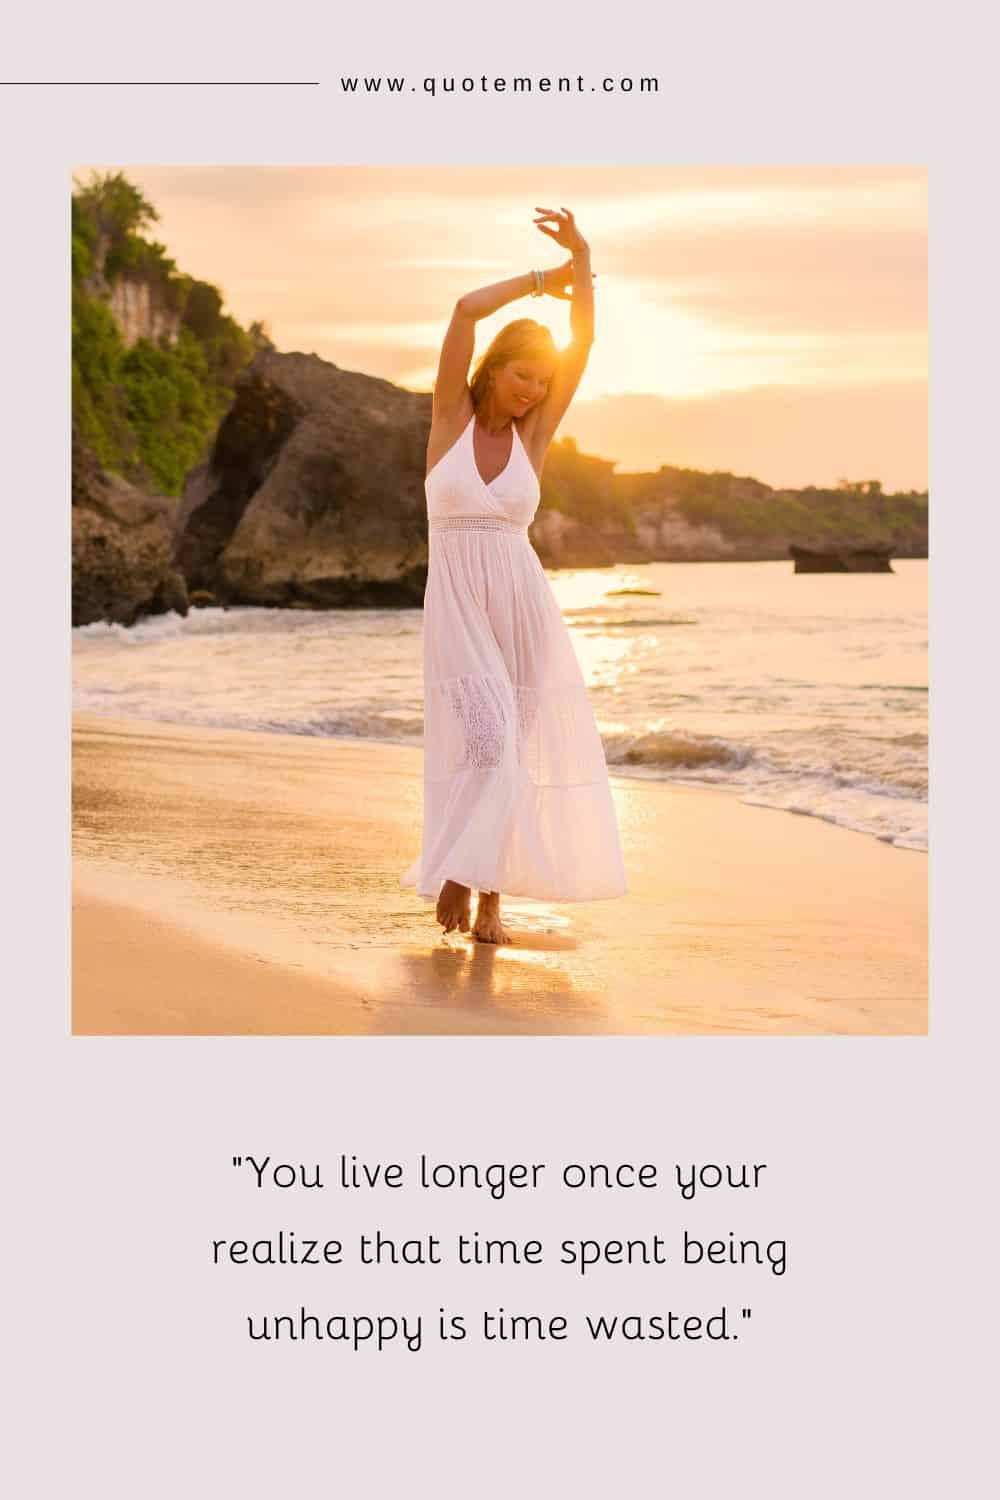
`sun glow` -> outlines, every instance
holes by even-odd
[[[568,253],[538,233],[532,222],[536,203],[570,204],[591,246],[596,298],[596,342],[566,425],[581,447],[635,469],[670,463],[751,473],[771,484],[833,483],[840,473],[878,474],[886,488],[926,486],[927,280],[927,172],[910,166],[541,166],[525,167],[129,167],[128,175],[158,207],[157,237],[186,271],[223,289],[227,308],[245,326],[264,319],[279,350],[309,350],[337,364],[423,391],[433,388],[440,345],[454,302],[465,291],[566,259]],[[504,307],[477,327],[476,352],[511,318],[536,317],[565,346],[571,334],[568,303],[526,297]],[[77,176],[114,168],[74,167]]]

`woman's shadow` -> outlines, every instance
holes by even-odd
[[[429,950],[400,954],[409,995],[437,1014],[441,1030],[474,1031],[479,1033],[589,1031],[606,1015],[600,997],[581,988],[573,959],[581,944],[570,932],[549,930],[533,913],[503,919],[513,939],[508,946],[480,942],[466,934],[441,935]],[[447,1025],[449,1015],[455,1019],[453,1028]]]

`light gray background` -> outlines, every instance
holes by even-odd
[[[972,1496],[987,1492],[985,1386],[976,1367],[989,1305],[982,1234],[994,1183],[985,1152],[995,998],[995,681],[996,183],[986,146],[987,58],[971,5],[951,5],[933,32],[908,4],[698,5],[645,17],[621,2],[585,22],[580,9],[452,6],[329,8],[183,4],[147,21],[125,4],[94,6],[53,26],[49,9],[21,12],[22,38],[3,63],[7,79],[320,77],[316,90],[0,89],[5,198],[3,392],[7,533],[3,602],[8,688],[4,758],[8,1078],[5,1362],[12,1380],[12,1492],[19,1496],[393,1495],[420,1490],[446,1497],[678,1493],[695,1496]],[[558,162],[926,163],[930,170],[932,233],[932,522],[935,685],[931,1038],[906,1040],[656,1040],[72,1039],[69,1034],[69,356],[67,252],[70,166],[86,162],[540,162],[539,201],[560,200]],[[788,1274],[604,1270],[581,1287],[565,1273],[531,1268],[486,1285],[467,1273],[398,1275],[210,1270],[208,1240],[272,1226],[347,1237],[364,1223],[407,1233],[480,1228],[526,1235],[673,1233],[682,1222],[711,1233],[745,1229],[789,1238]],[[264,1152],[329,1161],[341,1150],[410,1162],[420,1150],[455,1159],[749,1159],[771,1163],[760,1197],[682,1209],[673,1195],[585,1201],[557,1192],[519,1200],[507,1214],[471,1199],[406,1197],[345,1206],[337,1194],[258,1202],[228,1163],[234,1152]],[[739,1343],[594,1349],[582,1339],[536,1348],[449,1346],[354,1357],[329,1345],[249,1346],[241,1314],[301,1302],[317,1309],[506,1305],[531,1310],[754,1306]],[[483,72],[659,72],[659,97],[345,99],[333,85],[341,72]]]

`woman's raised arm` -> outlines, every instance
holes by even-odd
[[[571,343],[562,351],[545,399],[538,408],[534,428],[537,445],[543,453],[571,402],[584,372],[594,338],[594,299],[589,246],[576,226],[572,212],[563,206],[562,212],[537,208],[540,217],[534,221],[539,229],[571,252],[572,259],[560,272],[563,283],[572,280],[572,298],[570,314]],[[557,296],[566,296],[564,292],[550,285],[547,272],[546,290]],[[552,221],[556,227],[548,227],[547,221]]]
[[[529,294],[534,287],[533,273],[529,272],[473,291],[461,296],[456,304],[442,344],[433,396],[433,420],[451,415],[463,402],[466,396],[468,372],[474,349],[474,324],[509,303]]]

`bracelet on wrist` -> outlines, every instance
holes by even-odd
[[[530,273],[533,279],[533,287],[531,291],[531,296],[536,297],[541,297],[544,293],[544,273],[539,270],[532,270]]]

